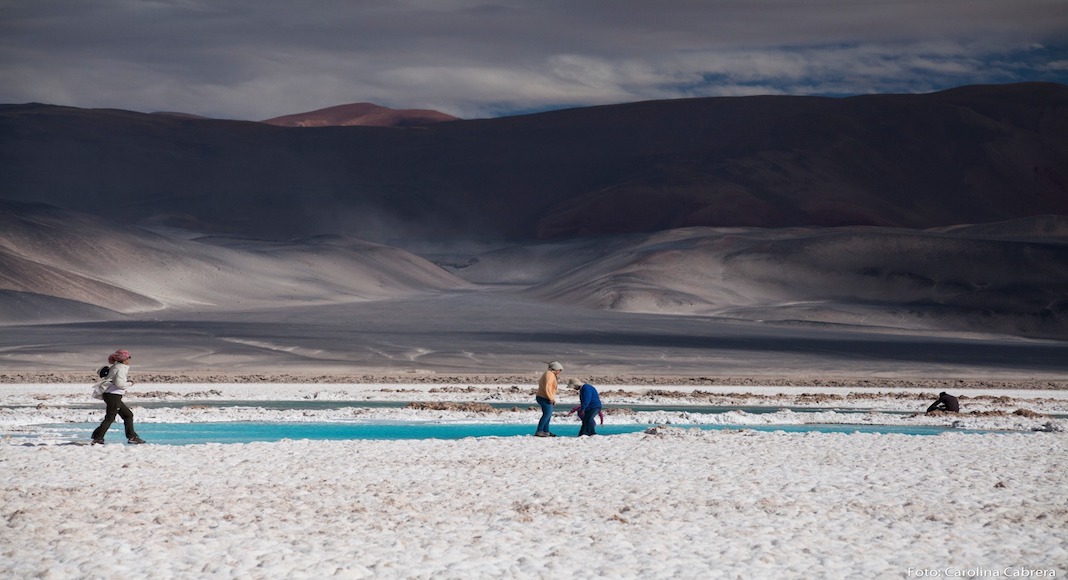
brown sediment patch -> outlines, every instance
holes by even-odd
[[[815,394],[803,393],[796,396],[795,399],[798,403],[822,403],[840,401],[844,399],[843,395],[831,394]]]
[[[127,391],[125,396],[132,398],[195,398],[218,397],[222,397],[223,393],[219,390],[213,388],[212,390],[191,392],[187,393],[180,393],[172,391],[141,391],[131,390]]]
[[[449,386],[435,387],[428,390],[429,393],[448,393],[452,394],[457,393],[474,393],[481,392],[485,389],[475,386],[470,385],[466,386]],[[517,387],[513,387],[513,390],[517,392],[521,389]]]
[[[633,415],[637,413],[631,408],[622,407],[624,408],[620,408],[602,409],[606,416],[614,416]]]
[[[1019,402],[1016,398],[1004,396],[982,395],[972,396],[962,395],[960,399],[966,399],[970,401],[991,404],[1007,406],[1016,404]],[[1051,403],[1059,402],[1059,399],[1049,398],[1028,398],[1027,400],[1032,402]]]
[[[656,399],[687,399],[708,397],[709,394],[698,391],[677,391],[654,389],[643,392],[628,391],[621,389],[605,391],[600,391],[601,398],[614,396],[631,397],[639,396],[643,398]]]
[[[514,385],[510,387],[488,387],[484,385],[478,386],[469,385],[464,387],[458,386],[451,386],[433,387],[427,390],[426,393],[437,394],[480,394],[489,392],[496,393],[503,393],[515,395],[520,394],[525,394],[531,397],[535,396],[537,392],[537,387],[520,387]]]
[[[1019,408],[1011,414],[1017,416],[1021,416],[1031,418],[1044,418],[1048,417],[1048,415],[1029,410],[1030,409]]]
[[[925,415],[934,416],[959,417],[1009,417],[1013,416],[1029,418],[1048,418],[1049,415],[1036,412],[1029,409],[1019,408],[1014,411],[997,410],[979,411],[953,412],[940,410],[927,413]],[[912,416],[922,416],[921,412]]]
[[[488,404],[484,403],[462,402],[410,402],[404,408],[419,410],[473,412],[484,413],[497,413],[501,412]]]
[[[865,400],[888,399],[902,400],[905,399],[938,399],[938,394],[933,395],[926,393],[900,392],[880,392],[866,393],[850,393],[845,397],[850,400]]]
[[[921,416],[923,415],[939,417],[941,416],[950,417],[958,417],[962,415],[962,413],[942,410],[935,410],[922,413],[917,413],[910,416],[913,417]]]

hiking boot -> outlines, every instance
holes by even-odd
[[[144,440],[137,436],[128,439],[128,443],[131,444],[144,444],[145,442]]]
[[[549,432],[546,432],[546,436],[551,437],[557,437],[557,435]]]
[[[104,445],[105,443],[104,439],[92,439],[91,445]]]
[[[546,432],[542,432],[540,431],[535,433],[535,437],[548,437],[553,436]]]

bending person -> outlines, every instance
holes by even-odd
[[[933,404],[929,406],[926,412],[930,413],[934,411],[938,411],[959,412],[959,403],[958,398],[950,395],[945,392],[941,392],[937,400]]]
[[[580,412],[581,408],[581,405],[576,405],[565,415],[569,417],[574,414],[579,413],[580,422],[584,415],[584,414]],[[599,424],[603,426],[604,422],[604,413],[603,409],[598,413]]]
[[[579,436],[589,436],[596,435],[596,420],[599,415],[603,426],[603,418],[602,405],[598,391],[590,384],[573,378],[568,380],[568,385],[578,389],[580,402],[578,409],[579,416],[582,422],[582,425],[579,432]]]

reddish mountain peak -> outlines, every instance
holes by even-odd
[[[416,109],[393,109],[365,102],[335,106],[308,112],[276,117],[262,122],[269,124],[290,127],[353,126],[415,126],[428,125],[447,121],[458,120],[457,118],[434,110]]]

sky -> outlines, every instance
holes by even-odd
[[[1039,81],[1068,83],[1068,0],[303,0],[0,0],[0,103],[38,102],[79,107],[182,112],[217,118],[259,120],[349,103],[370,102],[393,108],[430,108],[465,118],[483,118],[570,107],[673,98],[775,94],[842,96],[873,93],[924,93],[963,85]]]

